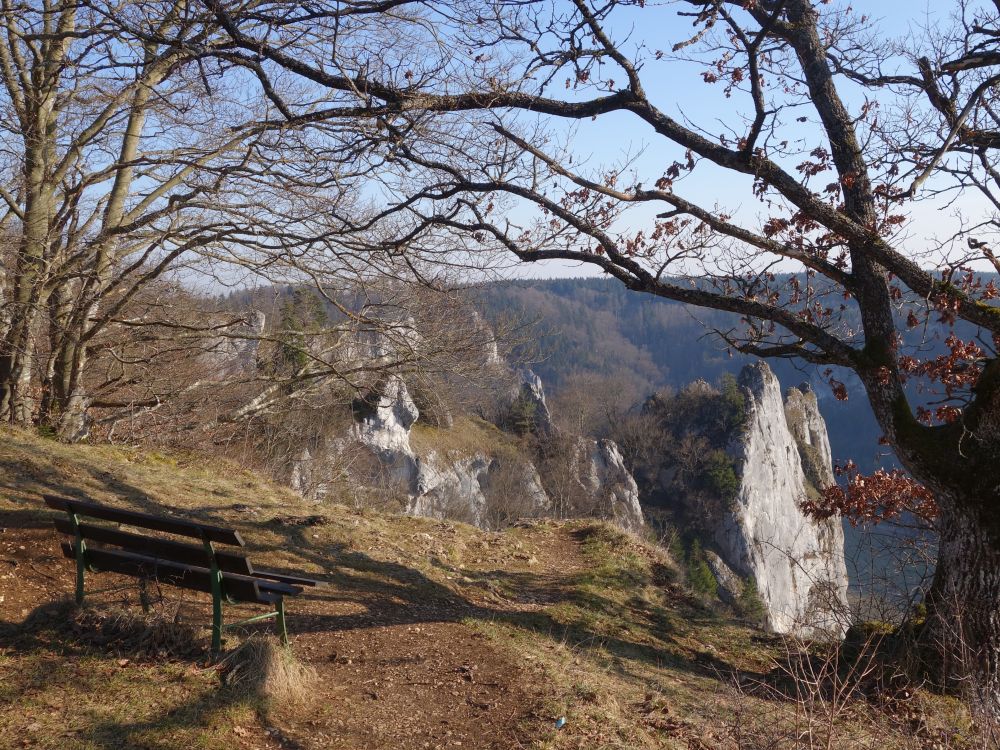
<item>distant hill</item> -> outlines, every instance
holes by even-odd
[[[548,391],[555,394],[577,374],[616,375],[634,391],[647,394],[664,387],[678,388],[700,378],[714,383],[723,373],[736,373],[752,358],[733,352],[727,352],[722,342],[708,331],[712,327],[723,328],[739,324],[736,315],[698,308],[630,290],[614,279],[559,279],[502,282],[488,285],[477,291],[485,315],[492,319],[509,314],[537,322],[538,341],[521,347],[521,355],[536,360],[532,367],[542,377]],[[771,366],[785,388],[808,380],[817,394],[828,427],[835,461],[853,459],[865,471],[896,464],[894,456],[878,442],[881,432],[854,374],[836,370],[834,377],[848,384],[850,399],[837,402],[817,366],[772,359]]]
[[[484,315],[491,319],[510,316],[535,322],[536,340],[521,346],[518,354],[533,362],[532,367],[543,380],[548,394],[555,397],[579,375],[609,376],[625,392],[640,399],[663,387],[679,388],[699,378],[715,383],[725,373],[736,374],[751,358],[728,350],[709,330],[739,326],[737,315],[703,309],[628,290],[615,279],[514,280],[487,285],[477,290]],[[848,385],[849,400],[837,401],[821,371],[828,368],[784,360],[768,360],[784,389],[808,381],[817,395],[828,430],[834,463],[854,460],[863,472],[899,466],[895,456],[888,447],[878,444],[881,433],[858,378],[851,372],[835,367],[832,376]],[[920,580],[929,580],[931,569],[929,561],[905,551],[922,547],[912,542],[920,537],[905,521],[900,526],[886,525],[870,531],[844,523],[848,569],[854,591],[882,591],[884,597],[905,597]],[[973,332],[961,329],[960,334],[971,337]],[[900,535],[911,543],[898,544]],[[932,341],[929,350],[941,345]]]

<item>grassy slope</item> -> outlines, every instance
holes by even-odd
[[[492,534],[459,524],[375,514],[333,505],[317,507],[245,470],[193,456],[164,455],[114,447],[70,447],[21,432],[0,431],[0,650],[0,747],[106,748],[119,747],[451,747],[549,747],[554,748],[735,747],[732,728],[738,716],[764,733],[788,733],[803,725],[795,703],[752,696],[733,685],[757,683],[782,658],[783,643],[711,613],[677,586],[672,563],[658,551],[601,523],[535,523]],[[307,707],[283,706],[237,696],[220,687],[217,673],[197,659],[146,659],[83,644],[66,633],[45,605],[71,591],[71,566],[58,555],[37,496],[48,490],[156,512],[173,512],[241,529],[256,560],[325,577],[334,585],[324,594],[299,598],[289,605],[295,654],[320,672],[317,700]],[[842,737],[878,738],[879,747],[912,747],[899,725],[863,706],[837,716]],[[179,611],[200,627],[209,617],[204,599],[167,590],[166,614]],[[276,524],[273,519],[317,516],[312,525]]]
[[[516,438],[478,417],[465,415],[459,415],[454,418],[454,424],[448,429],[437,428],[419,421],[411,427],[410,439],[412,448],[420,457],[425,457],[433,451],[446,458],[468,457],[476,454],[493,455],[502,452],[517,453],[521,448]]]

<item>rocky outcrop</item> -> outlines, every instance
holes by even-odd
[[[617,445],[611,440],[595,440],[581,437],[577,439],[572,458],[572,476],[579,486],[579,490],[570,497],[569,515],[596,517],[611,521],[624,529],[637,532],[642,529],[644,522],[637,484],[625,465]]]
[[[766,611],[766,624],[775,632],[809,635],[824,631],[840,635],[845,629],[847,574],[844,558],[842,528],[838,520],[816,521],[805,516],[799,505],[813,486],[831,477],[829,440],[813,394],[804,389],[792,389],[787,404],[782,402],[780,385],[768,366],[762,362],[746,366],[738,378],[746,403],[746,424],[731,449],[739,467],[740,487],[731,511],[721,520],[714,534],[715,546],[726,565],[744,578],[754,577]],[[802,456],[807,458],[813,478],[807,476]]]
[[[784,409],[787,423],[798,448],[806,478],[812,489],[822,491],[836,483],[832,467],[832,453],[825,422],[820,412],[817,397],[808,381],[799,386],[790,388],[786,393]]]
[[[611,440],[563,434],[553,423],[541,379],[530,368],[521,368],[515,372],[516,379],[509,396],[505,415],[501,416],[501,425],[520,433],[532,432],[539,441],[543,454],[554,448],[566,465],[557,467],[556,472],[570,487],[560,486],[556,492],[562,499],[561,514],[570,517],[594,517],[608,520],[627,530],[638,532],[644,524],[637,483],[625,465],[617,445]]]
[[[487,499],[482,488],[490,469],[490,460],[486,456],[476,455],[447,462],[439,461],[435,454],[425,461],[417,461],[414,477],[415,485],[412,490],[407,512],[412,515],[458,520],[482,527],[487,525]]]
[[[355,437],[362,443],[379,452],[398,453],[410,452],[409,433],[412,426],[418,419],[419,412],[404,381],[399,376],[393,376],[375,388],[365,398],[356,400],[354,410],[357,419],[353,428]]]
[[[201,356],[202,361],[212,369],[214,377],[221,378],[255,369],[255,362],[261,337],[265,330],[266,316],[262,311],[250,311],[242,322],[227,327],[224,334],[213,337],[206,342],[204,352]]]
[[[511,389],[501,420],[503,426],[518,432],[532,432],[542,438],[551,435],[553,428],[550,411],[547,404],[542,381],[531,369],[526,367],[517,369],[515,373],[515,381]]]
[[[738,604],[746,586],[745,580],[729,567],[718,554],[711,550],[704,550],[705,560],[718,585],[718,594],[720,599],[727,604],[734,606]]]
[[[468,313],[473,327],[479,334],[478,339],[482,344],[483,363],[485,367],[497,370],[505,370],[508,366],[500,355],[500,348],[493,328],[477,311],[469,309]]]
[[[419,464],[418,485],[407,510],[412,515],[458,520],[485,528],[495,528],[504,522],[520,518],[540,517],[551,513],[551,503],[532,464],[507,457],[502,459],[481,454],[450,460],[440,459],[437,454],[432,454]]]
[[[330,498],[330,479],[342,471],[350,474],[350,483],[367,489],[380,488],[403,504],[402,511],[414,515],[460,520],[483,527],[493,527],[498,521],[514,517],[542,516],[551,512],[551,506],[534,465],[510,455],[495,456],[484,453],[456,456],[444,456],[434,450],[420,457],[411,446],[411,429],[421,415],[402,378],[393,375],[354,403],[355,420],[348,435],[332,439],[318,450],[304,449],[292,464],[290,483],[300,494],[318,500]],[[360,449],[371,461],[357,455]]]
[[[379,487],[397,498],[405,512],[415,515],[460,520],[489,529],[519,518],[554,515],[556,511],[533,462],[509,447],[465,453],[424,449],[419,455],[411,443],[411,429],[422,415],[405,382],[395,375],[384,380],[353,405],[354,422],[348,433],[327,441],[324,445],[302,449],[291,465],[289,482],[298,493],[319,501],[336,497],[336,477],[351,474],[347,485],[357,488]],[[572,485],[559,511],[559,515],[603,518],[636,532],[644,525],[638,489],[614,441],[572,437],[564,460]],[[540,438],[551,439],[552,426],[541,381],[529,370],[519,372],[511,398],[526,404]],[[357,455],[359,448],[369,460]]]

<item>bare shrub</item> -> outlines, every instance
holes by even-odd
[[[566,432],[604,437],[613,437],[612,432],[618,430],[619,425],[634,413],[633,405],[640,401],[653,388],[649,381],[628,370],[623,370],[610,375],[583,372],[569,373],[558,388],[554,390],[549,402],[557,427]]]
[[[409,484],[407,480],[393,471],[393,467],[383,462],[370,450],[363,446],[357,446],[348,449],[345,455],[344,471],[349,485],[349,502],[355,509],[367,509],[393,513],[406,511],[409,501]]]
[[[770,673],[761,680],[736,680],[732,682],[736,705],[747,703],[746,698],[765,698],[775,706],[775,711],[738,711],[725,729],[738,748],[792,748],[806,750],[832,750],[836,748],[869,747],[866,739],[857,744],[841,726],[849,710],[857,714],[858,707],[866,707],[865,690],[881,668],[877,654],[883,635],[871,632],[857,643],[857,649],[848,650],[833,644],[824,644],[814,649],[798,639],[785,639],[780,656],[773,661]]]
[[[451,521],[476,525],[478,520],[475,506],[470,501],[461,491],[459,487],[448,483],[443,483],[432,491],[432,507],[434,516]]]
[[[898,650],[908,648],[898,632],[879,622],[853,628],[844,643],[810,643],[796,638],[785,639],[769,673],[762,678],[736,677],[729,682],[727,704],[735,707],[731,719],[724,723],[723,737],[738,750],[867,750],[876,748],[997,750],[996,723],[984,716],[967,714],[959,707],[935,700],[898,667]]]

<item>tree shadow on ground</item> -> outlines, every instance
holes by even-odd
[[[687,671],[698,676],[741,675],[739,669],[722,658],[708,653],[690,654],[677,640],[678,616],[646,604],[632,607],[629,617],[642,620],[645,630],[660,644],[631,639],[628,633],[608,633],[585,621],[565,621],[551,611],[563,603],[574,604],[580,611],[613,618],[623,605],[587,587],[587,571],[560,575],[508,570],[460,571],[478,595],[494,587],[511,596],[510,601],[520,604],[530,601],[539,606],[530,610],[481,604],[409,565],[379,559],[341,544],[314,545],[306,537],[310,526],[269,526],[279,539],[263,549],[294,550],[298,561],[329,571],[316,577],[326,581],[330,588],[310,590],[289,601],[287,620],[291,634],[360,629],[394,625],[473,621],[504,624],[538,634],[556,643],[573,648],[602,648],[615,660],[622,672],[629,673],[628,665],[633,662]],[[162,514],[165,509],[137,490],[119,484],[117,489],[131,489],[142,511]],[[196,595],[189,600],[193,610],[203,607],[208,622],[207,599]],[[444,571],[459,572],[438,559],[432,562]],[[209,520],[231,526],[225,519],[206,514]],[[316,610],[342,609],[346,603],[351,611],[340,613]],[[746,679],[759,678],[758,674],[745,674]],[[66,576],[72,576],[68,562]]]
[[[552,642],[575,649],[600,647],[610,655],[623,675],[640,676],[627,665],[637,663],[655,667],[668,667],[702,677],[729,677],[747,680],[763,678],[762,673],[744,671],[720,656],[705,651],[694,655],[678,640],[700,616],[709,622],[711,615],[686,606],[684,613],[672,613],[649,603],[631,605],[630,618],[642,618],[645,631],[662,645],[629,638],[627,633],[609,634],[584,621],[565,621],[552,611],[567,602],[584,612],[616,617],[622,604],[586,586],[590,576],[586,571],[561,575],[499,569],[484,571],[461,570],[433,558],[431,563],[456,578],[465,578],[478,595],[493,590],[517,605],[531,603],[539,607],[529,609],[485,605],[428,577],[425,573],[404,564],[380,560],[367,554],[342,547],[324,550],[301,546],[302,558],[327,569],[336,567],[327,577],[333,590],[307,594],[309,599],[329,598],[361,605],[364,611],[341,614],[291,612],[288,622],[294,632],[340,631],[377,626],[469,621],[507,625],[545,637]],[[306,542],[301,529],[289,529],[282,544],[295,545]],[[681,618],[689,624],[678,633]]]
[[[315,576],[329,583],[329,589],[309,590],[288,603],[288,626],[291,634],[339,631],[437,622],[501,624],[526,631],[573,649],[601,648],[620,673],[644,680],[643,667],[667,667],[701,677],[759,680],[765,676],[740,669],[722,656],[705,651],[695,653],[680,640],[700,613],[690,607],[680,614],[637,602],[628,615],[643,624],[642,638],[625,630],[608,631],[585,618],[568,620],[553,610],[567,602],[583,612],[611,618],[623,605],[587,586],[589,572],[545,573],[500,569],[484,571],[459,570],[441,559],[431,559],[431,564],[455,579],[467,578],[470,590],[462,593],[410,565],[381,559],[339,543],[316,544],[311,540],[312,526],[283,523],[262,527],[260,519],[239,519],[238,527],[257,526],[269,534],[247,534],[251,558],[263,568],[273,568],[267,562],[267,552],[293,552],[296,564],[327,572]],[[11,479],[10,471],[23,471],[23,465],[11,466],[0,460],[0,489],[18,508],[0,513],[0,525],[47,526],[57,514],[45,511],[34,495],[44,492],[82,498],[88,497],[87,483],[98,482],[105,492],[128,501],[131,507],[152,514],[182,516],[212,524],[234,526],[232,515],[223,508],[173,508],[157,502],[145,492],[96,466],[86,465],[87,482],[56,481],[46,476],[30,476]],[[71,640],[54,636],[43,645],[68,655],[79,649]],[[43,643],[22,633],[14,641],[16,649],[42,649]],[[652,583],[669,581],[672,572],[653,568]],[[610,583],[625,588],[651,581],[632,581],[626,576]],[[208,619],[206,598],[193,597],[192,608],[205,610],[204,621]],[[0,623],[0,637],[8,638],[19,625]],[[481,604],[482,595],[493,589],[497,604]],[[72,578],[71,566],[67,561],[66,576]],[[156,721],[167,722],[175,720],[166,716]],[[516,606],[504,606],[505,599]]]
[[[263,725],[269,726],[267,704],[258,696],[222,685],[216,688],[202,682],[180,700],[171,701],[161,710],[149,711],[149,698],[163,703],[163,691],[171,687],[172,677],[151,678],[149,667],[204,670],[211,664],[207,639],[196,637],[189,645],[167,653],[135,648],[150,628],[150,618],[126,619],[113,637],[102,637],[99,626],[89,633],[84,628],[96,618],[86,617],[83,629],[78,625],[80,614],[106,613],[111,621],[123,612],[107,605],[79,608],[70,600],[63,599],[38,605],[21,623],[0,621],[0,640],[7,656],[18,656],[21,669],[5,675],[0,706],[13,698],[12,710],[33,695],[63,695],[69,684],[87,695],[65,728],[86,738],[86,747],[108,748],[143,747],[149,737],[168,737],[185,729],[227,726],[226,717],[238,708],[255,712]],[[135,680],[123,679],[116,692],[101,664],[113,663],[136,670]],[[134,720],[108,719],[107,705],[135,703],[138,697],[142,701]],[[271,734],[286,750],[298,750],[301,746],[275,729]]]

